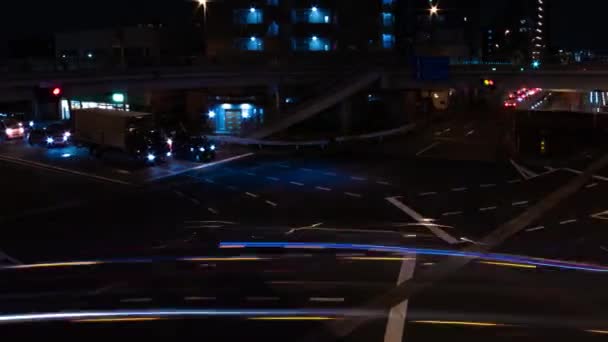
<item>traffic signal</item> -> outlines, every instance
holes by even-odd
[[[52,87],[51,94],[56,97],[57,97],[61,96],[63,92],[61,88],[59,87],[54,87],[53,89]]]
[[[482,79],[482,83],[484,87],[492,89],[494,89],[496,88],[496,84],[494,80],[490,79]]]

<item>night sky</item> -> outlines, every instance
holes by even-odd
[[[78,0],[24,1],[6,0],[11,2],[10,7],[5,5],[0,14],[0,42],[12,38],[42,32],[50,32],[72,28],[97,27],[107,24],[150,22],[157,21],[179,23],[192,9],[191,4],[186,0],[108,0],[96,1]],[[607,19],[608,1],[592,0],[567,1],[563,0],[545,0],[554,4],[550,13],[552,17],[551,34],[551,43],[554,47],[565,48],[587,48],[608,51],[608,40],[604,33],[604,23]],[[489,21],[492,17],[490,7],[499,8],[508,4],[508,0],[489,0],[484,2],[488,7],[484,16]]]

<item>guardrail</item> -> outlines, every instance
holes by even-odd
[[[378,139],[381,140],[385,138],[401,134],[408,133],[414,130],[418,126],[415,124],[409,124],[397,128],[365,134],[348,136],[344,136],[328,139],[301,141],[265,140],[261,139],[245,138],[217,135],[208,135],[207,137],[211,140],[228,144],[255,146],[264,147],[262,146],[300,147],[311,146],[324,147],[330,144],[335,143],[362,141],[374,139]]]

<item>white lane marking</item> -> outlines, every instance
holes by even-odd
[[[11,263],[17,265],[23,264],[20,261],[8,255],[1,250],[0,251],[0,261],[7,260]]]
[[[559,222],[560,225],[565,225],[574,223],[578,221],[577,219],[569,219],[571,220],[567,220]]]
[[[215,184],[215,181],[211,180],[213,179],[206,178],[205,180],[204,178],[204,182],[211,184]]]
[[[377,181],[377,184],[381,185],[390,186],[391,184],[391,183],[384,181]]]
[[[351,197],[357,198],[361,198],[363,196],[360,194],[348,192],[345,192],[344,194]]]
[[[492,184],[494,183],[490,184],[481,184],[480,187],[483,188],[487,188],[496,187],[496,184]]]
[[[183,198],[184,196],[185,198],[185,194],[183,192],[176,190],[174,190],[174,193],[178,196]]]
[[[512,184],[521,183],[521,180],[519,179],[516,179],[508,181],[509,184]]]
[[[178,171],[169,173],[169,174],[153,178],[148,180],[148,182],[152,182],[157,181],[161,179],[172,177],[177,175],[189,172],[208,168],[224,164],[241,159],[254,155],[254,153],[246,153],[244,154],[218,161],[204,164],[199,166]]]
[[[253,198],[257,198],[260,197],[256,194],[250,193],[251,192],[246,192],[245,195],[246,195]]]
[[[238,191],[238,187],[234,186],[227,186],[228,189],[234,191]]]
[[[332,172],[327,172],[323,174],[327,176],[331,176],[333,177],[337,176],[337,174]]]
[[[429,151],[434,148],[440,144],[440,142],[436,142],[419,151],[416,155],[417,156],[419,156],[423,154],[428,151]]]
[[[455,216],[463,214],[463,212],[461,211],[456,211],[452,212],[447,212],[442,214],[442,216]]]
[[[431,196],[439,194],[436,192],[423,192],[425,193],[421,193],[418,195],[423,197],[426,196]]]
[[[246,297],[246,300],[251,301],[278,301],[279,299],[279,297],[271,296],[267,297],[263,296],[253,296],[249,297]]]
[[[311,302],[344,302],[345,300],[345,298],[339,297],[310,297],[309,300]]]
[[[588,185],[587,184],[586,188],[593,188],[598,186],[598,183],[592,183]]]
[[[460,187],[462,188],[453,188],[452,191],[455,192],[463,192],[468,190],[468,188],[464,187]]]
[[[608,248],[604,247],[605,246],[600,246],[600,249],[606,252],[608,252]]]
[[[304,186],[304,185],[303,183],[295,182],[290,182],[290,184],[298,186]]]
[[[608,210],[606,211],[605,211],[590,215],[591,218],[602,220],[608,220]]]
[[[139,303],[152,302],[152,298],[146,297],[144,298],[133,298],[121,299],[120,302],[125,303]]]
[[[323,191],[333,191],[331,190],[333,189],[324,187],[318,186],[317,186],[316,189]]]
[[[472,130],[470,131],[466,134],[467,137],[475,133],[475,130]]]
[[[211,301],[216,300],[216,297],[208,297],[194,296],[190,296],[188,297],[184,297],[184,300],[187,301]]]
[[[546,228],[543,226],[540,226],[536,227],[524,230],[527,232],[532,232],[542,230]]]
[[[516,170],[523,178],[527,180],[531,178],[539,176],[538,175],[538,174],[518,164],[513,160],[511,159],[510,161],[513,166]]]
[[[269,180],[274,181],[280,181],[280,179],[275,177],[265,177]]]
[[[435,235],[439,238],[446,242],[450,244],[456,244],[461,242],[434,224],[430,223],[429,219],[425,218],[421,215],[403,203],[398,199],[402,197],[387,197],[386,200],[393,205],[405,213],[421,225],[428,229]]]
[[[513,206],[519,206],[526,205],[530,202],[528,201],[521,201],[517,202],[513,202],[512,205]]]
[[[31,161],[23,159],[4,156],[0,156],[0,160],[13,163],[31,167],[35,167],[41,169],[62,173],[67,173],[90,178],[106,182],[114,183],[122,185],[133,185],[132,183],[128,182],[100,176],[94,174],[72,170],[47,164]]]
[[[300,170],[307,172],[314,172],[314,171],[313,169],[305,168],[301,168]]]
[[[486,207],[478,209],[483,212],[485,211],[489,211],[496,210],[497,208],[496,206],[492,206],[490,207]]]
[[[389,314],[383,342],[401,342],[405,340],[404,337],[405,324],[407,320],[408,299],[391,308]],[[399,275],[398,274],[397,286],[401,285],[404,282],[412,278],[413,276],[416,264],[416,254],[412,254],[410,258],[405,258],[401,265]]]
[[[563,170],[573,173],[577,174],[581,174],[583,173],[582,171],[570,168],[564,168]],[[597,175],[593,175],[593,178],[598,180],[607,181],[608,181],[608,178],[606,177],[601,176]]]
[[[195,205],[199,205],[201,204],[199,200],[192,198],[191,197],[191,202],[195,204]]]
[[[209,212],[213,213],[211,214],[216,214],[217,216],[218,212],[218,211],[213,208],[209,207],[210,208],[207,208]]]
[[[271,201],[267,200],[265,202],[271,206],[276,207],[277,207],[277,204]]]
[[[367,178],[355,176],[352,176],[351,179],[357,181],[366,181],[367,179]]]
[[[245,172],[246,175],[251,176],[256,176],[256,174],[251,172]]]
[[[290,166],[289,165],[279,164],[278,166],[282,168],[290,168]]]

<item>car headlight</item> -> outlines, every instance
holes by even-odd
[[[216,146],[215,145],[211,145],[210,148],[213,152],[214,151],[216,150]]]
[[[172,156],[172,152],[167,152],[166,155],[167,157],[171,157]]]
[[[200,152],[204,152],[207,150],[203,147],[200,147],[199,150]]]
[[[47,136],[46,141],[48,144],[52,144],[54,141],[52,137],[48,137]]]
[[[64,133],[64,137],[68,137],[67,138],[71,137],[71,132],[67,131]]]
[[[147,156],[147,160],[151,162],[155,160],[156,158],[157,157],[153,154],[149,153]]]

